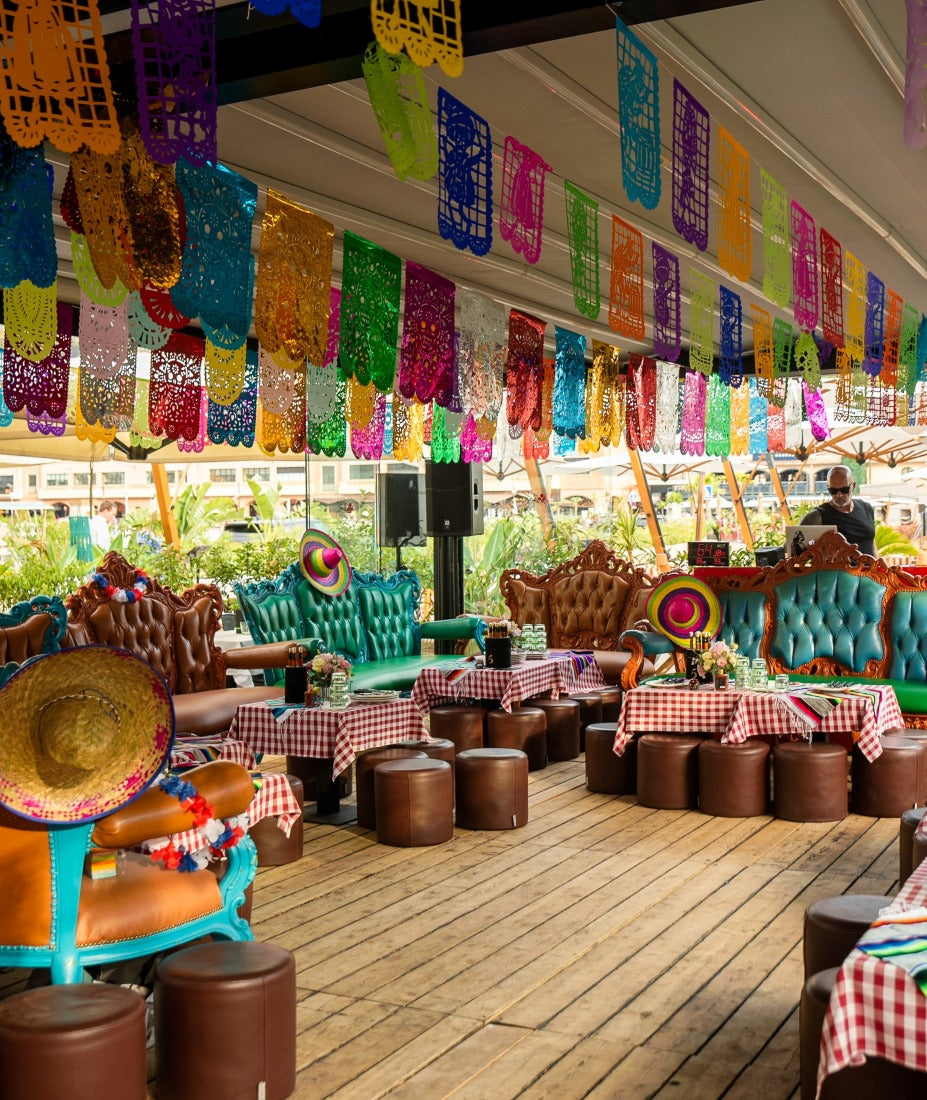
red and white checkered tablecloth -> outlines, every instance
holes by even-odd
[[[825,1077],[851,1065],[860,1065],[869,1057],[884,1058],[920,1072],[927,1072],[927,999],[906,970],[899,966],[855,948],[840,967],[831,996],[822,1032],[817,1088],[819,1095]],[[911,875],[886,912],[902,911],[927,907],[927,864],[925,860]],[[912,937],[925,934],[925,926],[911,925]]]
[[[344,710],[321,708],[299,708],[288,711],[280,723],[264,701],[239,705],[230,728],[230,736],[243,739],[253,751],[333,760],[333,779],[349,767],[358,752],[406,740],[428,739],[430,735],[424,725],[421,712],[411,699],[398,699],[380,703],[351,704]]]
[[[578,673],[573,656],[565,655],[532,660],[504,669],[469,667],[455,678],[449,679],[450,668],[447,664],[427,666],[420,672],[412,691],[412,699],[424,713],[432,706],[445,702],[466,699],[499,699],[503,709],[510,711],[514,705],[532,697],[551,695],[557,699],[560,694],[589,691],[606,686],[599,666],[593,657]]]
[[[684,686],[655,687],[646,684],[624,693],[616,731],[614,751],[620,756],[631,738],[638,733],[659,731],[678,732],[700,731],[714,734],[723,742],[741,743],[749,737],[765,735],[786,738],[808,737],[812,731],[785,702],[779,693],[729,690],[717,692],[710,684],[694,690]],[[865,696],[849,695],[823,718],[817,729],[823,734],[859,733],[857,743],[867,759],[873,760],[882,754],[881,735],[892,729],[903,728],[904,722],[893,688],[879,686],[874,692],[878,703]]]
[[[252,772],[252,778],[256,787],[254,796],[248,811],[249,822],[252,826],[265,817],[274,816],[280,829],[289,837],[293,825],[302,815],[302,809],[285,775],[280,773],[268,773]],[[198,851],[208,846],[208,839],[202,831],[195,827],[172,835],[172,839],[177,847],[190,852]]]

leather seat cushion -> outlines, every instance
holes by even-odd
[[[121,860],[118,877],[93,880],[85,876],[82,880],[76,939],[79,946],[122,941],[152,934],[222,910],[222,900],[217,877],[208,870],[184,873],[166,870],[142,854],[126,852]]]
[[[229,728],[238,706],[247,703],[282,697],[283,689],[279,687],[255,686],[251,687],[228,687],[188,693],[173,696],[177,733],[204,734],[226,732]]]

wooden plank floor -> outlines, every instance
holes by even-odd
[[[451,843],[430,848],[398,849],[378,845],[373,834],[355,827],[306,826],[305,856],[299,863],[257,872],[252,923],[256,937],[286,946],[296,955],[298,992],[297,1098],[367,1100],[386,1095],[414,1100],[596,1097],[776,1100],[798,1096],[797,1004],[801,985],[801,931],[804,908],[816,898],[845,892],[892,893],[897,886],[897,820],[850,817],[836,824],[794,824],[767,817],[739,820],[641,808],[633,799],[589,794],[581,758],[530,775],[530,823],[520,831],[481,833],[457,830]]]

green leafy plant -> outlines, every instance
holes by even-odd
[[[875,547],[877,556],[896,555],[917,556],[918,548],[904,535],[891,526],[879,523],[876,527],[875,536]]]

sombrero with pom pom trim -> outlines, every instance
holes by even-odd
[[[302,573],[316,589],[328,596],[336,596],[344,592],[350,583],[352,575],[351,567],[343,550],[328,534],[318,529],[309,528],[305,533],[300,543],[299,562]]]
[[[151,665],[125,650],[107,646],[79,646],[27,660],[0,689],[0,803],[20,816],[44,823],[75,823],[94,820],[128,804],[151,784],[169,757],[175,730],[174,709],[166,683]]]

